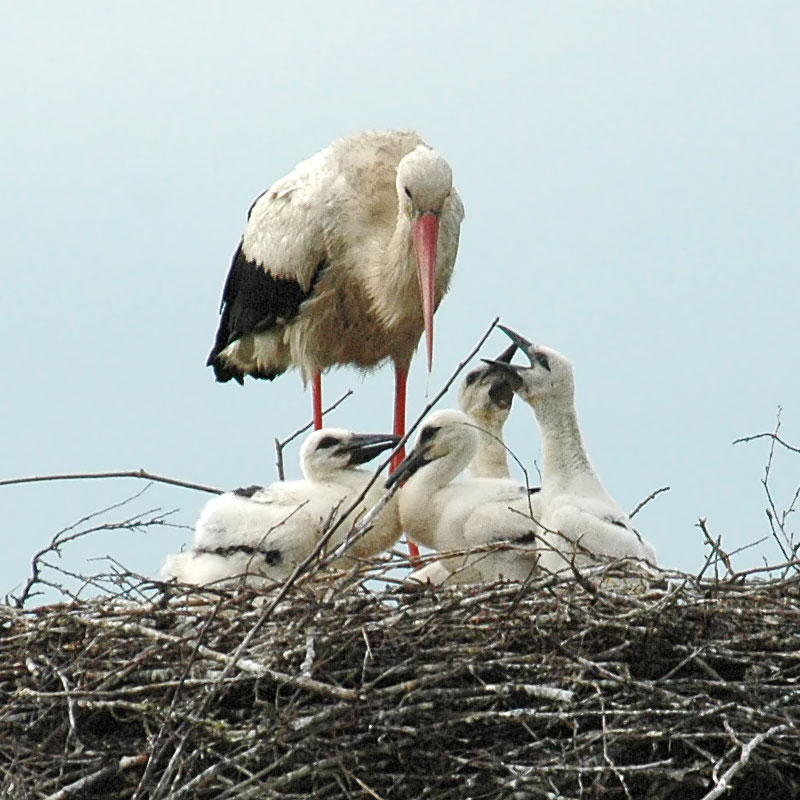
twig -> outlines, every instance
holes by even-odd
[[[754,574],[765,572],[773,572],[781,570],[785,570],[790,567],[796,566],[800,566],[800,558],[794,558],[792,560],[775,565],[752,568],[736,572],[732,575],[732,579],[739,579]]]
[[[711,548],[718,560],[722,561],[730,575],[735,574],[728,555],[721,547],[721,535],[715,542],[708,531],[706,518],[700,518],[696,525],[702,532],[707,543]]]
[[[346,767],[342,766],[343,772],[351,778],[365,791],[375,800],[385,800],[383,798],[356,775],[348,770]]]
[[[157,512],[160,509],[151,509],[119,523],[109,523],[71,533],[80,525],[111,511],[120,508],[142,496],[148,490],[150,483],[142,489],[125,499],[83,517],[74,523],[58,531],[52,538],[49,544],[34,555],[31,565],[31,573],[18,597],[11,596],[16,608],[22,608],[25,602],[31,597],[31,593],[35,585],[44,583],[40,577],[41,567],[48,565],[41,560],[46,554],[52,552],[59,554],[62,546],[70,541],[99,531],[121,529],[130,530],[154,524],[163,524],[167,514],[147,520],[142,519],[145,515]]]
[[[771,727],[766,731],[756,735],[749,742],[742,746],[742,750],[738,761],[731,766],[721,777],[714,788],[700,799],[702,800],[715,800],[730,788],[730,782],[733,777],[748,761],[754,749],[768,738],[778,732],[784,730],[787,726],[784,724]]]
[[[739,438],[734,440],[731,444],[744,443],[763,438],[769,438],[783,446],[788,450],[796,453],[800,453],[800,449],[789,444],[774,432],[766,432]]]
[[[6,479],[0,480],[0,486],[50,481],[119,478],[134,478],[163,483],[213,494],[222,494],[223,490],[196,483],[181,480],[151,473],[143,469],[134,470],[87,473],[69,473]]]
[[[633,518],[642,508],[660,494],[670,490],[670,486],[664,486],[654,491],[638,504],[628,515],[629,518]]]
[[[145,763],[149,757],[146,752],[138,755],[119,758],[118,762],[108,765],[64,787],[58,791],[47,796],[44,800],[68,800],[84,796],[85,790],[99,782],[104,780],[132,767]]]

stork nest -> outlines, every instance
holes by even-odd
[[[270,595],[245,589],[185,594],[178,588],[128,577],[116,596],[26,609],[0,607],[0,796],[10,798],[356,798],[706,798],[795,798],[800,796],[800,575],[761,580],[752,575],[710,580],[677,573],[641,573],[641,584],[626,587],[619,580],[623,564],[611,564],[585,574],[518,584],[413,589],[375,577],[392,565],[385,562],[344,575],[311,576]]]

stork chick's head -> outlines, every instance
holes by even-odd
[[[368,462],[384,451],[394,447],[399,441],[400,437],[388,434],[358,434],[345,429],[333,428],[323,428],[310,434],[304,442],[300,450],[300,461],[303,474],[308,480],[319,480],[327,478],[342,470],[351,469]]]
[[[574,378],[572,365],[566,357],[551,348],[534,344],[516,332],[500,324],[499,327],[528,358],[530,366],[507,364],[497,361],[487,362],[505,371],[516,394],[534,408],[553,403],[563,404],[572,403],[574,399]]]
[[[435,412],[428,416],[421,427],[413,449],[392,474],[386,484],[387,489],[395,484],[410,478],[423,467],[434,462],[447,462],[442,466],[448,474],[445,480],[450,480],[466,468],[478,449],[478,435],[474,423],[461,411],[449,409]]]
[[[461,410],[473,419],[494,427],[502,427],[509,416],[514,394],[514,390],[508,372],[497,364],[508,364],[517,348],[516,344],[512,345],[499,355],[493,364],[484,363],[467,374],[459,389],[459,405]]]
[[[401,159],[397,167],[396,186],[400,206],[411,221],[411,236],[416,257],[427,349],[429,372],[432,367],[433,345],[433,318],[435,299],[435,275],[439,226],[439,219],[446,200],[450,197],[452,190],[452,171],[445,159],[435,151],[424,145],[420,145]]]

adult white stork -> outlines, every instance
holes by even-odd
[[[190,551],[168,556],[162,568],[162,576],[186,583],[201,585],[247,575],[250,582],[280,580],[288,576],[312,551],[334,520],[345,513],[373,477],[369,471],[357,468],[398,443],[397,436],[356,434],[348,430],[325,428],[310,434],[302,445],[300,456],[304,480],[278,482],[266,487],[252,486],[225,493],[208,501],[196,524],[194,548]],[[349,555],[359,558],[371,556],[391,546],[402,534],[396,508],[393,504],[383,509],[369,530],[350,547]],[[373,507],[383,492],[377,483],[342,522],[330,540],[331,549],[343,541],[355,519]]]
[[[450,165],[413,131],[368,131],[340,139],[302,163],[260,196],[250,208],[246,230],[238,247],[223,290],[220,325],[208,361],[219,381],[242,381],[246,375],[271,380],[293,366],[300,367],[304,381],[312,380],[315,427],[321,427],[320,374],[330,367],[348,363],[367,370],[391,359],[396,369],[395,433],[403,434],[407,370],[422,333],[426,332],[429,369],[433,351],[433,315],[448,287],[456,258],[463,205],[453,185]]]

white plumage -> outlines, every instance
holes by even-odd
[[[280,580],[286,577],[310,554],[332,522],[342,516],[372,478],[372,473],[356,468],[397,443],[397,437],[385,435],[363,435],[340,429],[328,428],[309,434],[301,449],[301,466],[305,479],[275,483],[266,487],[255,486],[226,493],[209,501],[203,509],[196,526],[194,547],[189,552],[168,556],[161,575],[186,583],[202,585],[249,573],[251,582]],[[371,530],[353,544],[348,554],[357,557],[364,557],[378,553],[396,542],[401,532],[395,504],[391,502],[380,514]],[[342,542],[356,519],[377,502],[382,492],[379,481],[340,525],[330,541],[330,548]]]
[[[535,517],[545,530],[550,548],[542,553],[540,567],[552,571],[563,570],[574,557],[576,565],[591,563],[593,554],[615,557],[634,557],[656,564],[655,550],[633,527],[626,514],[606,490],[592,465],[582,439],[574,401],[574,379],[572,366],[565,357],[553,349],[532,343],[510,329],[500,326],[531,362],[527,367],[497,363],[509,376],[516,392],[532,409],[539,427],[542,449],[542,484],[539,498],[540,516]],[[510,534],[516,520],[510,519]]]
[[[340,139],[302,163],[266,191],[253,204],[241,243],[234,257],[224,289],[219,330],[208,360],[219,381],[243,380],[246,375],[270,380],[294,365],[300,368],[305,380],[314,378],[316,427],[321,427],[318,375],[329,367],[348,363],[367,370],[391,359],[397,371],[397,403],[405,409],[405,376],[423,330],[427,333],[429,365],[433,347],[433,313],[449,286],[457,252],[463,205],[452,183],[452,172],[445,159],[411,131],[368,131]]]
[[[483,363],[468,372],[459,388],[459,407],[474,423],[478,436],[477,449],[466,470],[472,478],[510,478],[508,455],[503,436],[503,429],[510,413],[514,393],[507,373],[496,365]],[[464,567],[452,573],[437,560],[429,563],[409,575],[409,580],[421,583],[429,582],[435,585],[472,582],[482,580],[478,568]],[[516,349],[516,345],[512,345],[497,357],[498,362],[509,362]]]
[[[516,532],[513,538],[491,523],[478,527],[470,525],[470,519],[478,512],[496,508],[502,523],[503,513],[509,504],[531,505],[530,511],[535,519],[538,512],[538,497],[512,480],[496,478],[471,478],[457,482],[452,482],[468,465],[478,449],[478,433],[472,420],[461,411],[443,409],[428,416],[421,428],[413,450],[388,481],[387,486],[407,478],[398,495],[398,509],[402,527],[410,537],[419,543],[439,551],[458,550],[500,542],[509,542],[531,548],[523,554],[517,553],[511,558],[505,553],[473,554],[442,559],[440,563],[450,572],[475,567],[483,580],[510,579],[524,579],[534,566],[536,524],[528,517],[527,528]]]

